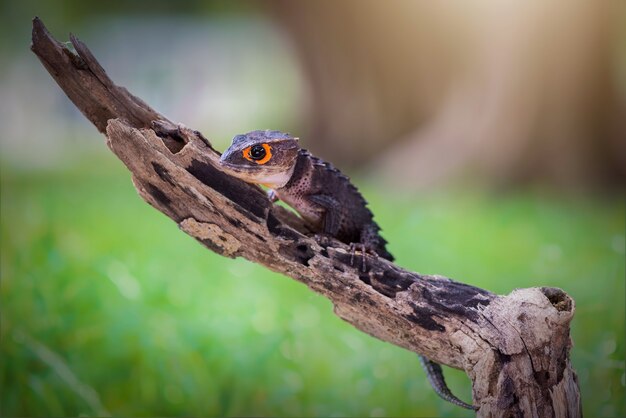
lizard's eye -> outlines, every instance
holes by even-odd
[[[243,155],[247,160],[252,161],[258,164],[265,164],[270,160],[271,156],[271,147],[267,144],[262,144],[260,145],[255,145],[247,148],[243,151]]]
[[[249,154],[252,159],[256,161],[263,159],[266,155],[266,152],[262,145],[256,145],[252,147],[251,148]]]

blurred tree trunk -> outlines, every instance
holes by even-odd
[[[468,173],[479,174],[495,185],[543,181],[565,187],[626,184],[626,137],[624,97],[618,94],[617,59],[620,3],[610,2],[485,2],[473,4],[405,1],[378,2],[361,0],[300,2],[273,0],[269,10],[293,41],[309,81],[310,97],[308,146],[342,166],[377,160],[378,174],[404,186],[434,185]]]

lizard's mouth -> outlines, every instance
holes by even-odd
[[[222,157],[219,161],[220,166],[224,167],[225,168],[230,171],[240,172],[244,171],[248,171],[251,170],[247,167],[230,163],[229,162],[224,160],[222,155]]]
[[[220,165],[223,169],[223,171],[230,175],[251,183],[260,183],[262,179],[269,174],[265,172],[261,172],[257,167],[249,167],[230,163],[226,161],[220,161]]]
[[[247,177],[253,177],[254,173],[252,169],[247,167],[229,163],[225,161],[220,161],[220,166],[223,170],[223,171],[232,176],[240,178],[247,179]]]
[[[263,184],[269,187],[281,187],[288,182],[291,175],[290,171],[285,172],[285,171],[274,169],[269,169],[269,167],[249,167],[233,164],[226,161],[220,161],[220,164],[226,173],[250,183]]]

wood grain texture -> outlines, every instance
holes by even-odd
[[[522,416],[533,417],[580,417],[581,413],[579,387],[568,356],[572,344],[568,330],[576,308],[574,302],[563,290],[552,288],[517,289],[504,297],[440,276],[409,272],[385,260],[368,257],[366,271],[361,271],[360,253],[352,267],[348,247],[339,241],[315,239],[295,214],[271,203],[260,188],[227,175],[218,168],[219,154],[200,133],[172,123],[125,89],[114,84],[84,44],[72,36],[71,41],[76,53],[52,38],[40,20],[36,18],[33,22],[33,51],[70,99],[97,128],[107,136],[107,145],[129,170],[138,193],[145,201],[177,223],[181,229],[209,249],[227,257],[242,257],[297,280],[332,301],[337,315],[367,334],[423,355],[439,363],[465,370],[473,383],[473,398],[480,417]]]

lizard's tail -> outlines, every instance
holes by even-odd
[[[425,370],[428,379],[435,392],[443,399],[463,408],[473,410],[477,410],[478,408],[462,401],[452,394],[445,381],[442,370],[440,365],[420,355],[419,358],[422,365]]]

